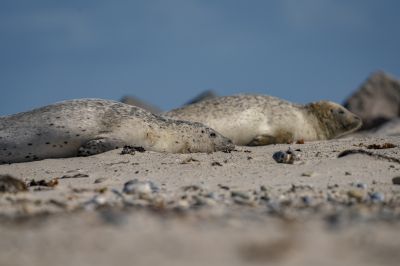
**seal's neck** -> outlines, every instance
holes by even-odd
[[[336,126],[334,118],[333,120],[328,109],[324,108],[321,108],[320,104],[314,103],[310,103],[310,104],[305,105],[307,114],[310,119],[311,122],[314,126],[318,139],[322,140],[323,139],[331,139],[335,137],[336,135],[335,128]]]

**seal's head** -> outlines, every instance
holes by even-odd
[[[362,122],[360,118],[346,109],[342,106],[336,103],[327,101],[318,101],[306,105],[306,107],[318,120],[321,132],[317,132],[327,139],[331,139],[337,137],[353,132],[360,128],[362,126]]]
[[[194,122],[182,121],[169,119],[165,119],[168,125],[168,129],[164,133],[158,132],[160,137],[156,142],[153,147],[154,150],[163,150],[175,153],[184,153],[207,152],[207,153],[217,151],[231,151],[235,147],[231,140],[225,137],[213,129],[206,126],[200,123]]]

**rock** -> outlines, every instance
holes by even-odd
[[[282,151],[275,152],[273,155],[273,159],[278,163],[293,164],[294,162],[295,161],[300,159],[300,156],[295,153],[290,147],[286,152]]]
[[[95,179],[94,184],[101,183],[107,180],[106,178],[102,177]]]
[[[364,198],[365,194],[362,191],[358,190],[349,190],[351,191],[347,191],[349,192],[347,193],[350,198],[354,198],[355,199],[359,202],[361,202]]]
[[[208,90],[204,91],[183,105],[188,105],[200,102],[206,100],[211,99],[217,97],[217,96],[215,92],[211,90]]]
[[[396,185],[400,185],[400,176],[392,178],[392,183]]]
[[[136,194],[140,196],[147,196],[153,193],[158,192],[159,189],[153,182],[149,181],[140,181],[136,179],[128,181],[124,185],[123,192],[126,194]]]
[[[362,189],[367,189],[367,184],[360,182],[356,182],[358,183],[352,184],[356,187]]]
[[[374,192],[370,194],[370,198],[372,202],[383,202],[385,198],[384,196],[385,195],[379,192]]]
[[[400,136],[400,118],[395,118],[385,123],[372,133],[376,134],[374,135],[391,136]]]
[[[139,107],[148,111],[155,114],[161,113],[161,109],[155,106],[145,102],[135,97],[131,96],[124,96],[120,101],[123,103]]]
[[[140,152],[141,153],[145,152],[145,149],[143,147],[137,146],[133,146],[125,145],[122,150],[120,154],[123,155],[129,154],[131,155],[135,155],[136,152]]]
[[[383,72],[376,72],[371,75],[360,87],[356,92],[345,101],[344,106],[349,110],[359,116],[363,121],[363,125],[362,129],[368,129],[375,128],[394,118],[399,117],[400,113],[400,81]]]
[[[26,184],[22,181],[9,175],[0,175],[0,193],[7,193],[5,192],[11,193],[15,193],[25,191],[27,190],[27,188]]]

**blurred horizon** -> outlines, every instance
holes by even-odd
[[[205,90],[213,90],[219,95],[246,93],[268,94],[298,103],[304,103],[324,99],[341,103],[357,89],[372,72],[383,71],[397,78],[400,76],[400,37],[398,33],[400,2],[393,0],[372,1],[296,0],[251,1],[225,0],[116,1],[97,0],[58,2],[47,0],[30,1],[26,0],[15,1],[3,0],[0,4],[0,31],[2,38],[0,45],[0,90],[0,116],[15,113],[63,100],[77,98],[100,98],[118,100],[127,95],[132,95],[143,101],[166,110],[180,106]]]

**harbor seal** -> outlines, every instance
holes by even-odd
[[[235,147],[230,140],[224,137],[214,130],[197,123],[167,119],[153,114],[140,108],[114,101],[97,99],[79,99],[60,102],[26,112],[0,117],[0,163],[9,163],[29,161],[50,158],[69,157],[91,155],[122,147],[125,145],[140,146],[147,150],[162,152],[178,153],[201,152],[212,152],[222,150],[231,150]]]
[[[237,145],[245,145],[254,146],[281,143],[289,143],[300,140],[307,140],[305,141],[332,139],[354,131],[361,127],[362,122],[360,118],[350,112],[340,105],[329,101],[323,101],[315,102],[304,105],[295,104],[287,101],[270,96],[262,95],[235,95],[215,98],[173,110],[164,113],[163,116],[176,119],[199,122],[204,124],[214,129],[223,135],[229,138]]]

